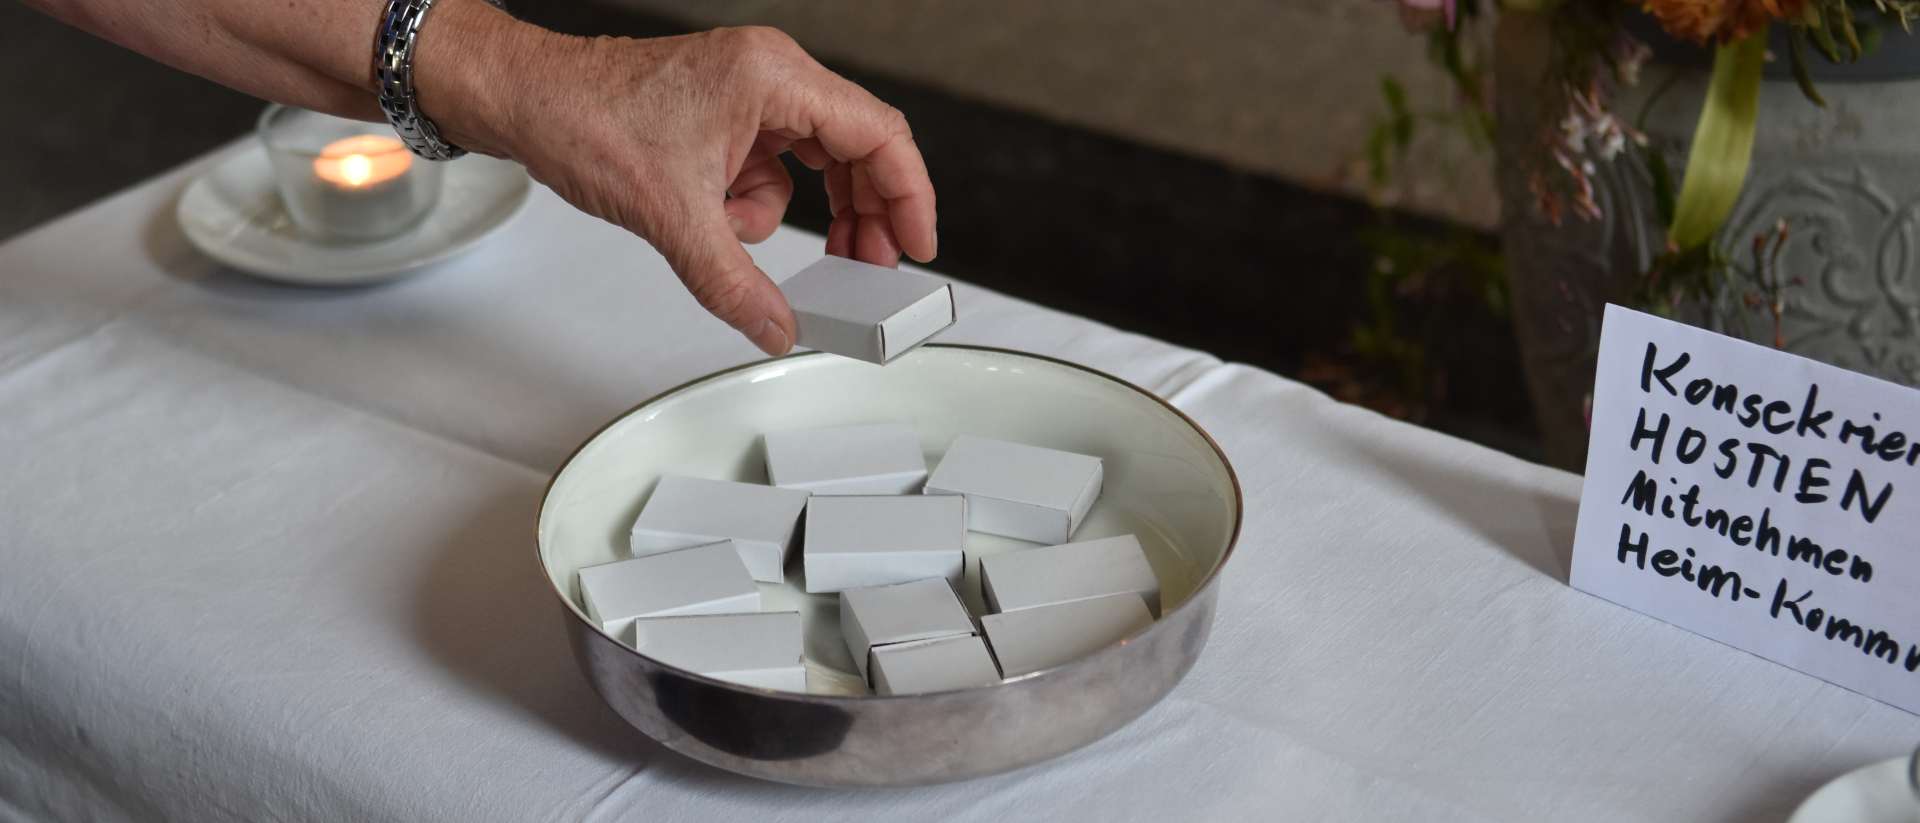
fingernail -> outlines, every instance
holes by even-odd
[[[738,235],[743,232],[745,226],[744,221],[741,217],[729,215],[728,221],[730,228],[734,234]]]
[[[791,345],[785,332],[770,319],[764,319],[746,328],[742,333],[761,350],[771,356],[780,356],[789,352]]]

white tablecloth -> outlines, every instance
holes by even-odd
[[[480,251],[389,287],[335,291],[273,286],[222,270],[188,246],[171,221],[173,199],[209,158],[1,245],[0,252],[0,820],[500,821],[949,819],[1779,821],[1819,783],[1920,741],[1916,717],[1572,590],[1564,582],[1580,479],[1337,403],[1286,379],[969,287],[959,288],[962,322],[943,339],[1041,352],[1109,371],[1169,397],[1220,441],[1244,482],[1248,521],[1226,575],[1213,639],[1195,670],[1162,704],[1117,734],[1061,759],[996,778],[922,790],[828,791],[755,782],[684,759],[630,730],[592,694],[568,654],[559,610],[533,561],[533,513],[549,473],[597,426],[652,394],[758,354],[696,306],[645,243],[571,209],[542,188],[521,220]],[[788,274],[819,255],[819,238],[785,228],[754,253],[770,273]]]

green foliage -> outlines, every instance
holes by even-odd
[[[1377,224],[1362,232],[1360,239],[1373,261],[1366,274],[1367,315],[1351,329],[1354,349],[1367,363],[1389,372],[1401,398],[1418,408],[1438,398],[1438,389],[1445,384],[1433,351],[1447,338],[1446,320],[1460,310],[1457,301],[1475,301],[1499,318],[1507,318],[1511,304],[1503,254],[1470,229],[1454,227],[1438,232],[1409,230],[1400,226],[1391,212],[1381,210]]]
[[[1756,239],[1752,265],[1737,262],[1725,245],[1720,226],[1744,179],[1764,41],[1758,33],[1749,41],[1725,47],[1712,98],[1720,111],[1703,119],[1707,134],[1696,134],[1685,180],[1677,178],[1658,149],[1630,142],[1627,154],[1650,173],[1656,218],[1677,240],[1643,272],[1627,280],[1615,298],[1619,303],[1671,317],[1685,308],[1713,311],[1723,297],[1738,296],[1749,311],[1772,310],[1777,344],[1782,289],[1799,282],[1782,274],[1779,258],[1787,226]],[[1462,229],[1437,234],[1403,229],[1382,209],[1379,222],[1361,238],[1375,262],[1366,272],[1367,316],[1352,331],[1353,347],[1370,362],[1394,373],[1402,398],[1417,405],[1431,399],[1442,381],[1433,354],[1449,306],[1470,298],[1502,317],[1509,301],[1503,258],[1472,232]],[[1370,187],[1380,202],[1422,128],[1434,128],[1461,135],[1477,150],[1494,146],[1496,125],[1486,90],[1491,66],[1482,41],[1471,36],[1480,8],[1475,0],[1462,0],[1456,28],[1436,27],[1427,32],[1428,59],[1450,79],[1456,97],[1450,106],[1423,111],[1393,76],[1380,79],[1386,115],[1369,133],[1365,153]],[[1609,0],[1503,0],[1507,9],[1547,14],[1554,57],[1539,87],[1549,132],[1576,102],[1604,101],[1614,84],[1633,82],[1634,69],[1617,61],[1638,59],[1620,48],[1620,22],[1633,4]],[[1911,34],[1920,0],[1807,0],[1798,19],[1787,20],[1790,66],[1804,96],[1815,105],[1826,106],[1809,69],[1809,51],[1837,64],[1856,61],[1879,47],[1887,27],[1896,24]],[[1551,189],[1543,197],[1560,198],[1565,189]],[[1577,184],[1585,188],[1584,172],[1575,170]]]
[[[1365,273],[1366,316],[1352,327],[1351,345],[1368,364],[1389,374],[1399,396],[1417,413],[1443,390],[1444,379],[1433,353],[1447,339],[1446,318],[1459,310],[1460,301],[1475,301],[1497,317],[1507,316],[1510,299],[1503,255],[1474,231],[1463,228],[1413,230],[1403,227],[1388,209],[1380,208],[1376,224],[1362,232],[1360,239],[1373,262]],[[1474,152],[1492,150],[1496,137],[1496,124],[1487,91],[1492,69],[1491,56],[1469,35],[1480,10],[1475,0],[1462,0],[1456,7],[1456,27],[1436,26],[1427,33],[1428,58],[1450,78],[1456,97],[1448,106],[1416,111],[1404,86],[1393,76],[1382,76],[1380,88],[1387,115],[1369,132],[1366,148],[1369,184],[1377,202],[1382,201],[1422,127],[1462,136]]]
[[[1760,28],[1740,41],[1717,47],[1710,83],[1690,148],[1686,175],[1682,183],[1668,235],[1671,243],[1684,250],[1709,242],[1735,204],[1747,177],[1758,118],[1762,72],[1766,59],[1766,24]]]
[[[1920,3],[1913,0],[1874,0],[1874,6],[1881,13],[1883,18],[1900,25],[1905,33],[1911,35],[1913,32],[1912,23],[1915,18],[1920,16]]]
[[[1823,8],[1824,3],[1819,0],[1812,0],[1804,8],[1802,28],[1808,33],[1814,44],[1826,59],[1833,63],[1848,62],[1842,58],[1831,22],[1834,16]],[[1841,13],[1845,13],[1845,5],[1840,4]]]
[[[1780,320],[1784,304],[1781,294],[1786,285],[1798,285],[1798,278],[1782,278],[1778,258],[1789,229],[1783,219],[1771,233],[1755,238],[1752,266],[1739,265],[1718,234],[1720,219],[1714,219],[1713,236],[1701,241],[1699,224],[1684,232],[1696,242],[1689,249],[1672,246],[1636,277],[1629,278],[1615,299],[1623,304],[1671,317],[1682,305],[1694,305],[1712,316],[1722,297],[1737,293],[1747,309],[1766,308],[1773,313],[1775,346],[1781,345]],[[1807,43],[1829,62],[1849,63],[1874,52],[1882,42],[1884,27],[1865,17],[1876,12],[1882,24],[1898,24],[1908,33],[1920,4],[1909,0],[1871,0],[1871,10],[1866,0],[1808,0],[1799,18],[1788,21],[1789,64],[1803,96],[1819,107],[1827,106],[1811,74]],[[1662,227],[1673,233],[1677,210],[1672,176],[1660,151],[1643,147],[1636,153],[1652,178],[1656,211]],[[1715,113],[1713,104],[1727,53],[1744,44],[1748,85],[1757,85],[1764,28],[1742,44],[1723,46],[1716,58],[1715,90],[1709,93],[1710,103],[1702,117],[1703,127]],[[1705,148],[1709,165],[1725,165],[1735,152],[1723,146]],[[1689,164],[1690,179],[1697,179],[1703,146],[1697,134]],[[1647,102],[1647,109],[1665,91],[1664,87]],[[1718,113],[1724,118],[1726,101]]]
[[[1657,219],[1664,230],[1671,227],[1674,219],[1676,197],[1671,175],[1663,155],[1658,150],[1645,146],[1639,146],[1634,150],[1641,157],[1649,172],[1652,179]]]
[[[1388,108],[1388,116],[1371,130],[1367,144],[1367,158],[1370,187],[1378,193],[1390,184],[1392,169],[1400,164],[1409,148],[1416,128],[1416,119],[1408,105],[1406,91],[1396,78],[1388,75],[1381,78],[1381,94]]]
[[[1490,75],[1491,66],[1484,56],[1470,57],[1463,45],[1462,30],[1437,27],[1427,33],[1429,59],[1445,71],[1461,100],[1449,113],[1458,119],[1459,126],[1475,148],[1492,148],[1496,138],[1496,124],[1486,90],[1486,82]],[[1472,14],[1462,11],[1462,26]],[[1461,3],[1463,9],[1470,7],[1470,3]]]
[[[1790,62],[1793,75],[1805,97],[1824,109],[1826,105],[1811,75],[1807,61],[1804,43],[1806,37],[1799,27],[1789,26],[1788,31],[1790,50]]]
[[[1897,24],[1908,34],[1912,34],[1912,22],[1920,13],[1920,4],[1909,0],[1874,0],[1870,3],[1859,0],[1808,0],[1798,20],[1788,20],[1797,34],[1803,34],[1828,61],[1835,63],[1852,63],[1877,50],[1883,37],[1883,24]],[[1794,57],[1796,78],[1804,71],[1805,56]],[[1808,95],[1810,99],[1817,99],[1816,93]],[[1796,37],[1795,49],[1799,50]]]
[[[1615,301],[1672,318],[1684,308],[1714,313],[1725,297],[1738,296],[1746,315],[1763,308],[1773,314],[1775,345],[1781,345],[1782,290],[1800,281],[1784,275],[1779,258],[1788,232],[1785,222],[1754,240],[1751,266],[1738,263],[1726,247],[1721,226],[1744,181],[1756,117],[1760,66],[1767,58],[1763,28],[1742,41],[1721,46],[1708,103],[1692,145],[1685,179],[1676,179],[1664,156],[1631,129],[1627,153],[1650,173],[1656,217],[1673,240],[1642,274],[1626,279]],[[1446,236],[1402,230],[1383,209],[1379,223],[1362,238],[1376,262],[1366,274],[1368,316],[1352,330],[1353,346],[1371,362],[1392,367],[1404,399],[1417,404],[1433,397],[1438,376],[1431,354],[1448,302],[1466,295],[1504,316],[1508,299],[1503,258],[1465,229]],[[1632,84],[1645,50],[1635,52],[1631,38],[1622,39],[1621,20],[1633,4],[1609,0],[1500,0],[1507,10],[1546,14],[1554,57],[1540,83],[1542,134],[1573,181],[1556,184],[1546,170],[1534,170],[1534,191],[1556,223],[1569,186],[1588,217],[1599,215],[1589,199],[1591,160],[1604,160],[1620,147],[1618,131],[1601,155],[1589,144],[1564,157],[1562,137],[1577,144],[1593,122],[1613,130],[1607,99],[1618,84]],[[1462,0],[1456,28],[1436,27],[1428,32],[1428,57],[1452,82],[1457,100],[1451,108],[1423,113],[1409,102],[1406,89],[1391,76],[1380,81],[1388,115],[1369,134],[1366,156],[1375,199],[1388,187],[1422,124],[1456,130],[1478,149],[1495,143],[1495,121],[1486,92],[1490,66],[1468,35],[1479,10],[1476,0]],[[1876,50],[1891,24],[1911,35],[1920,0],[1807,0],[1799,17],[1778,22],[1788,25],[1789,65],[1804,96],[1816,106],[1826,106],[1809,68],[1809,50],[1834,63],[1851,63]],[[1646,111],[1681,77],[1677,73],[1648,99]]]
[[[1594,87],[1601,73],[1609,77],[1618,77],[1622,69],[1612,48],[1620,30],[1621,17],[1633,6],[1613,0],[1588,0],[1588,2],[1562,2],[1554,7],[1548,22],[1551,34],[1554,64],[1548,77],[1542,78],[1539,92],[1550,98],[1560,95],[1564,89],[1585,89]],[[1553,101],[1542,110],[1549,112],[1559,111],[1565,107]]]
[[[1682,305],[1699,305],[1710,301],[1723,287],[1729,275],[1728,255],[1718,243],[1704,243],[1687,249],[1671,248],[1656,258],[1647,271],[1636,277],[1628,278],[1613,302],[1673,319]]]

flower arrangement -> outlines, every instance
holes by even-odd
[[[1783,221],[1754,242],[1751,264],[1715,239],[1746,181],[1753,149],[1763,66],[1782,57],[1768,51],[1770,28],[1785,27],[1786,58],[1804,96],[1812,105],[1825,106],[1808,65],[1815,56],[1837,64],[1856,61],[1876,48],[1884,31],[1896,26],[1910,33],[1920,5],[1912,0],[1504,0],[1501,8],[1547,15],[1555,58],[1542,86],[1554,117],[1539,128],[1550,164],[1527,170],[1535,207],[1556,225],[1565,218],[1592,219],[1601,216],[1591,179],[1598,165],[1626,160],[1642,164],[1653,183],[1655,212],[1666,234],[1666,250],[1625,286],[1617,302],[1671,316],[1682,304],[1707,305],[1736,287],[1745,308],[1771,309],[1778,344],[1781,288],[1787,286],[1774,263],[1789,228]],[[1619,89],[1636,84],[1651,50],[1622,25],[1636,4],[1668,35],[1712,50],[1712,75],[1680,180],[1631,121],[1612,110]],[[1489,41],[1481,0],[1397,0],[1404,24],[1427,37],[1430,55],[1457,87],[1451,108],[1491,115]],[[1377,185],[1407,140],[1383,139],[1384,125],[1368,147]],[[1389,124],[1407,108],[1388,91]]]
[[[1575,396],[1598,340],[1597,300],[1616,303],[1760,341],[1770,319],[1774,347],[1787,348],[1782,315],[1832,328],[1854,314],[1816,314],[1837,268],[1806,269],[1807,252],[1835,242],[1834,228],[1796,210],[1797,230],[1779,215],[1739,212],[1740,224],[1765,226],[1746,238],[1724,229],[1748,180],[1759,118],[1762,68],[1771,62],[1790,68],[1809,107],[1827,105],[1814,81],[1816,62],[1851,63],[1875,51],[1885,33],[1910,30],[1920,4],[1912,0],[1396,0],[1400,21],[1424,39],[1429,60],[1449,82],[1450,94],[1437,101],[1418,101],[1391,75],[1380,80],[1386,115],[1375,124],[1353,169],[1364,169],[1376,207],[1392,202],[1416,141],[1429,170],[1467,151],[1491,151],[1505,141],[1505,209],[1530,211],[1539,218],[1509,222],[1509,232],[1561,233],[1566,243],[1610,243],[1558,270],[1540,263],[1556,242],[1536,240],[1510,281],[1506,254],[1475,232],[1422,227],[1387,208],[1361,237],[1372,264],[1361,274],[1369,301],[1347,344],[1364,368],[1347,368],[1393,403],[1364,402],[1418,419],[1428,404],[1443,404],[1463,318],[1512,320],[1523,349],[1535,409],[1556,460],[1577,468],[1585,447],[1572,425],[1591,398]],[[1692,71],[1648,71],[1644,89],[1641,74],[1655,53],[1684,58],[1689,43],[1712,65],[1711,77],[1685,94],[1702,102],[1697,118],[1685,112],[1679,125],[1663,113],[1652,139],[1644,131],[1656,103]],[[1505,94],[1524,87],[1532,99],[1514,102],[1500,124],[1495,119],[1493,47],[1496,18],[1515,12],[1528,14],[1512,31],[1528,33],[1526,54],[1506,69]],[[1512,119],[1520,112],[1537,112],[1532,124]]]

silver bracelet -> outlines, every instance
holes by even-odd
[[[416,155],[431,161],[453,160],[469,153],[442,139],[433,123],[420,112],[412,75],[413,59],[420,25],[434,0],[389,0],[376,37],[374,56],[379,102],[387,118],[404,144]],[[488,0],[499,7],[498,0]]]

